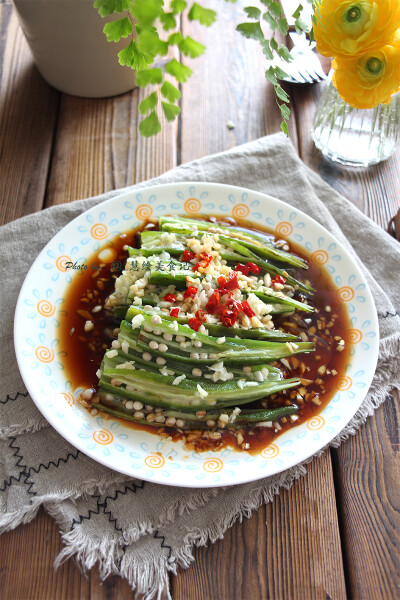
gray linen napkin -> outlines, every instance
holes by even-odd
[[[26,392],[14,357],[11,314],[14,310],[19,290],[32,261],[54,234],[84,210],[123,191],[119,190],[102,196],[51,208],[18,220],[0,228],[1,326],[2,339],[0,369],[1,392],[0,399],[0,532],[32,520],[41,505],[54,517],[62,530],[65,546],[56,563],[76,554],[84,569],[98,562],[102,576],[115,573],[127,578],[132,586],[149,600],[160,595],[168,580],[168,571],[175,572],[178,565],[188,566],[193,559],[192,547],[221,538],[234,521],[248,515],[263,502],[269,502],[281,487],[288,487],[306,471],[303,464],[264,480],[223,489],[203,490],[169,487],[127,478],[96,463],[71,446],[52,429],[38,411]],[[392,388],[400,388],[400,319],[399,315],[400,279],[392,276],[400,270],[400,245],[326,184],[300,161],[289,141],[281,133],[176,168],[160,177],[131,188],[178,181],[203,181],[233,184],[271,194],[312,216],[336,236],[356,259],[366,276],[376,303],[380,327],[380,354],[377,370],[366,400],[352,421],[331,444],[336,447],[358,428],[385,399]]]

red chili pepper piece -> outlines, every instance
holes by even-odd
[[[235,268],[235,271],[240,272],[241,272],[246,276],[248,276],[249,275],[250,267],[241,263],[238,263]]]
[[[237,310],[234,305],[241,306],[240,303],[233,300],[232,292],[224,290],[223,290],[221,294],[221,296],[226,295],[228,295],[227,299],[220,305],[216,308],[214,312],[221,314],[227,309],[233,310],[235,312],[239,313],[241,309]]]
[[[228,281],[226,281],[225,285],[225,289],[228,290],[240,289],[237,281],[237,274],[233,272],[230,272]]]
[[[219,304],[220,296],[220,292],[217,290],[213,292],[207,303],[205,308],[208,313],[213,313],[217,308]]]
[[[229,305],[229,308],[237,315],[238,315],[243,311],[242,304],[243,303],[233,300],[232,300]]]
[[[189,286],[184,293],[184,298],[193,297],[197,294],[197,292],[198,288],[193,287]]]
[[[255,275],[259,275],[260,271],[261,271],[261,267],[260,267],[254,263],[250,262],[249,262],[245,264],[249,269],[251,273]]]
[[[194,259],[196,255],[192,252],[188,250],[183,251],[182,262],[189,262]]]
[[[219,289],[225,288],[224,287],[227,282],[226,279],[222,276],[219,276],[217,280]]]
[[[170,293],[168,294],[166,294],[163,298],[164,301],[174,303],[177,299],[177,298],[174,294]]]
[[[197,270],[201,267],[205,270],[209,265],[212,260],[213,256],[203,253],[201,254],[200,255],[200,261],[196,263],[197,264],[193,266],[193,270]]]
[[[199,309],[195,314],[195,317],[202,322],[204,322],[206,319],[206,314],[204,310]]]
[[[231,310],[227,309],[225,309],[221,315],[220,318],[224,326],[231,327],[235,324],[237,318],[237,314]]]
[[[279,275],[277,275],[272,279],[271,284],[276,284],[276,283],[284,285],[286,281],[287,280],[283,277]]]
[[[241,303],[242,309],[246,316],[250,318],[255,316],[256,314],[252,309],[249,304],[247,300],[246,300]]]
[[[200,258],[207,264],[203,266],[205,268],[209,265],[213,258],[213,257],[214,256],[203,253],[200,256]]]
[[[188,321],[189,326],[195,331],[198,331],[202,324],[200,320],[196,318],[190,318]]]
[[[170,314],[171,317],[178,317],[180,310],[178,307],[175,307],[171,309]]]

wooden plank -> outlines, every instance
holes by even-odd
[[[89,600],[90,596],[89,580],[82,576],[75,561],[69,561],[63,564],[56,573],[53,567],[54,559],[62,548],[62,542],[56,523],[41,509],[33,522],[23,526],[19,526],[16,530],[3,534],[0,546],[0,562],[1,566],[0,591],[0,597],[4,600],[65,600]]]
[[[346,598],[341,552],[334,493],[324,493],[325,489],[332,490],[332,470],[330,456],[328,452],[308,466],[308,474],[295,483],[290,490],[282,490],[272,503],[262,507],[247,520],[237,524],[227,531],[224,539],[206,548],[197,549],[195,553],[196,563],[185,570],[181,570],[173,581],[173,600],[183,599],[200,600],[206,599],[231,600],[242,600],[247,597],[252,600],[281,599],[295,598],[301,600],[334,598],[339,600]]]
[[[59,94],[44,82],[33,63],[31,54],[18,23],[15,11],[10,3],[1,3],[0,8],[0,58],[1,70],[0,93],[0,120],[1,124],[0,137],[0,223],[4,223],[38,210],[42,207],[59,99]]]
[[[127,580],[120,577],[111,575],[103,581],[101,581],[97,566],[95,567],[89,572],[90,584],[90,600],[143,600],[143,595],[136,596]],[[168,600],[167,592],[163,592],[163,593],[158,600]]]
[[[400,581],[399,562],[400,540],[400,508],[399,495],[400,465],[399,456],[400,452],[399,433],[400,412],[399,393],[393,393],[394,398],[385,402],[367,422],[358,433],[338,449],[335,462],[341,509],[341,525],[344,541],[344,548],[349,576],[349,596],[354,599],[384,600],[395,600],[399,597]]]
[[[156,137],[145,139],[138,134],[138,104],[149,92],[137,89],[117,97],[102,99],[86,99],[63,95],[61,103],[51,169],[46,197],[46,207],[92,196],[123,187],[160,175],[177,165],[177,134],[178,122],[164,123],[162,132]]]
[[[108,600],[112,599],[119,600],[134,600],[134,594],[127,580],[112,575],[108,577],[103,581],[101,580],[97,565],[89,572],[90,586],[90,600]]]
[[[183,33],[192,37],[204,44],[207,49],[203,56],[195,59],[184,58],[184,62],[195,71],[188,82],[183,85],[180,162],[186,162],[210,154],[222,151],[258,138],[266,134],[280,131],[281,120],[279,110],[276,105],[272,87],[266,82],[264,74],[265,59],[257,43],[252,40],[245,40],[234,28],[245,18],[242,8],[247,3],[228,4],[214,0],[207,5],[218,12],[218,20],[211,28],[205,28],[193,22],[183,24]],[[295,122],[291,119],[289,135],[296,146],[296,135]],[[229,121],[235,126],[232,130],[228,128]]]
[[[134,600],[134,595],[128,582],[120,577],[110,576],[103,583],[100,578],[97,565],[84,576],[75,560],[67,560],[56,572],[53,565],[55,559],[63,547],[60,532],[56,523],[42,508],[35,519],[30,523],[2,535],[0,547],[0,561],[2,577],[0,579],[0,596],[2,600],[105,600],[112,598],[120,600]]]
[[[348,593],[351,598],[360,599],[398,598],[399,582],[398,558],[400,549],[399,486],[400,475],[398,427],[399,415],[398,400],[391,398],[371,417],[358,433],[333,453],[337,497],[340,514],[340,524],[348,583]],[[327,162],[315,148],[309,134],[314,105],[320,90],[315,86],[311,88],[303,88],[295,91],[295,104],[302,105],[302,119],[298,120],[300,153],[303,160],[334,188],[345,196],[385,229],[390,218],[396,213],[400,206],[398,191],[400,184],[400,156],[399,152],[385,162],[367,169],[349,169]],[[398,395],[394,391],[393,396],[398,399]]]
[[[331,597],[337,599],[346,598],[345,582],[334,489],[331,458],[328,450],[322,457],[316,459],[307,467],[308,475],[298,481],[291,490],[282,492],[271,506],[267,506],[272,532],[268,547],[267,557],[273,555],[274,559],[271,563],[267,562],[270,578],[275,583],[270,598],[290,598],[303,599],[320,598],[324,600]]]

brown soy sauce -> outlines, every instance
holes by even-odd
[[[327,270],[314,261],[292,242],[288,243],[290,251],[307,260],[310,269],[291,272],[298,280],[308,280],[317,291],[311,299],[316,311],[300,319],[298,311],[291,316],[273,316],[275,328],[282,328],[285,332],[307,335],[308,340],[316,342],[315,353],[295,355],[288,360],[290,369],[279,362],[278,366],[283,370],[285,377],[301,377],[307,381],[306,391],[309,395],[308,401],[300,401],[292,389],[270,398],[268,402],[269,407],[296,402],[299,406],[298,420],[294,423],[289,419],[280,421],[281,431],[270,428],[243,429],[239,445],[236,435],[223,429],[221,438],[213,440],[168,428],[157,429],[123,420],[124,425],[158,434],[170,436],[174,441],[182,438],[189,450],[203,451],[219,449],[228,446],[240,449],[246,444],[246,450],[255,455],[283,432],[304,422],[321,412],[337,391],[338,380],[345,374],[345,367],[348,362],[350,345],[347,341],[342,351],[337,350],[340,339],[346,340],[346,333],[351,327],[347,311]],[[128,254],[126,246],[137,246],[138,233],[146,229],[157,229],[157,223],[149,221],[138,229],[127,232],[109,241],[80,268],[74,269],[74,275],[65,297],[64,316],[60,316],[60,350],[66,351],[64,362],[67,377],[71,380],[73,387],[96,388],[98,380],[96,375],[105,351],[115,337],[113,333],[120,323],[102,308],[98,311],[97,306],[103,306],[106,299],[114,289],[115,279],[121,274]],[[268,230],[257,227],[246,221],[223,217],[207,217],[209,221],[222,225],[234,226],[260,234],[271,240],[275,236]],[[88,319],[94,323],[93,330],[85,331],[85,324]],[[320,373],[324,368],[332,374]],[[102,253],[105,248],[111,252]]]

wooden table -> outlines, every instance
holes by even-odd
[[[218,8],[219,22],[206,32],[184,21],[183,31],[191,30],[209,47],[206,56],[196,60],[194,76],[183,87],[181,119],[165,126],[160,136],[145,141],[137,133],[137,106],[143,94],[138,90],[110,99],[92,100],[66,96],[49,87],[37,73],[10,0],[0,0],[1,32],[1,104],[0,221],[4,223],[43,208],[140,182],[185,162],[279,131],[280,120],[272,92],[263,75],[263,58],[257,46],[235,34],[235,23],[240,20],[240,6],[209,1]],[[309,465],[308,474],[241,523],[234,525],[219,543],[195,551],[196,563],[171,578],[170,584],[173,600],[339,599],[348,598],[377,599],[399,598],[400,584],[398,555],[400,523],[399,510],[399,409],[394,393],[354,436],[338,449],[329,451]],[[56,523],[42,510],[34,521],[0,537],[0,597],[4,600],[97,600],[134,598],[127,582],[114,576],[102,583],[95,568],[84,578],[74,561],[67,562],[55,574],[52,562],[62,546]],[[291,87],[293,117],[290,122],[290,137],[302,160],[384,229],[399,207],[400,153],[378,166],[357,172],[326,163],[310,140],[310,124],[320,89],[319,85]],[[230,131],[226,125],[230,119],[236,126]]]

